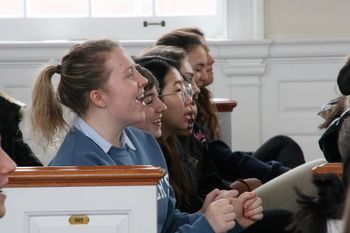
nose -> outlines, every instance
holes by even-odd
[[[139,87],[145,87],[147,85],[148,81],[148,80],[139,73],[137,71],[137,78]]]
[[[156,98],[157,101],[156,110],[158,113],[162,113],[166,111],[167,110],[167,106],[159,99],[159,97]]]
[[[184,102],[185,106],[189,106],[192,105],[193,101],[193,96],[187,95]]]
[[[195,80],[195,78],[193,78],[191,84],[192,84],[192,88],[196,96],[197,95],[200,93],[200,89],[196,83]]]
[[[16,169],[16,164],[7,154],[1,147],[0,150],[0,177],[2,181],[3,182],[7,183],[7,179],[8,175]],[[2,184],[2,185],[6,185],[4,184]],[[1,187],[1,184],[0,185]]]
[[[204,82],[208,80],[208,75],[205,69],[203,68],[201,71],[201,75],[200,80]]]
[[[207,55],[208,60],[207,65],[211,66],[215,63],[215,59],[214,58],[211,54],[212,53],[208,52]]]

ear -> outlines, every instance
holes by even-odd
[[[101,108],[105,108],[107,106],[104,98],[104,93],[102,91],[98,90],[92,90],[89,95],[90,99],[92,103],[93,104],[97,107]]]

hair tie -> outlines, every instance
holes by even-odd
[[[58,74],[61,74],[61,65],[57,65],[56,67],[56,71],[54,71]]]

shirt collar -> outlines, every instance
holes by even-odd
[[[95,142],[98,146],[100,146],[105,153],[106,153],[110,150],[113,145],[105,139],[93,128],[88,124],[85,120],[78,116],[76,116],[73,122],[73,126],[83,133],[85,135]],[[128,147],[133,150],[137,150],[123,129],[120,140],[122,147],[128,146]]]

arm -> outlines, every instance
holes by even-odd
[[[239,178],[250,178],[254,177],[260,180],[264,183],[284,173],[289,170],[280,163],[276,161],[272,161],[268,163],[265,163],[243,152],[238,151],[232,152],[231,148],[226,144],[222,141],[218,140],[212,140],[208,142],[208,150],[209,154],[216,165],[223,179],[233,181]]]

